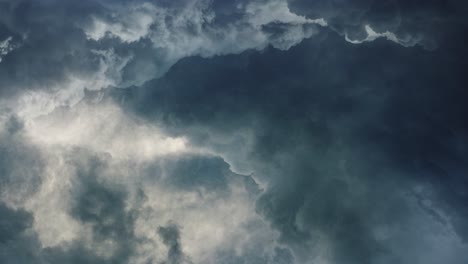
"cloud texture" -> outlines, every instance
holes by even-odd
[[[467,66],[465,4],[459,1],[390,1],[212,0],[57,1],[0,0],[0,263],[76,263],[193,264],[198,263],[253,264],[343,264],[438,263],[461,264],[468,262],[468,167],[468,133],[465,83]]]

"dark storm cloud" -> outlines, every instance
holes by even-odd
[[[426,1],[422,4],[416,1],[308,1],[289,1],[290,12],[284,1],[276,0],[246,1],[194,1],[190,0],[172,1],[129,1],[88,0],[76,2],[51,0],[47,1],[12,1],[2,0],[0,4],[0,79],[1,93],[5,96],[28,88],[59,89],[72,79],[98,79],[102,83],[92,82],[82,84],[92,89],[101,89],[110,85],[123,86],[138,84],[165,73],[168,68],[179,59],[195,55],[209,56],[241,52],[248,49],[262,49],[268,45],[282,49],[286,49],[315,34],[323,23],[308,21],[294,14],[303,15],[312,19],[324,18],[329,26],[340,34],[346,34],[349,39],[359,41],[366,39],[365,25],[370,25],[376,33],[394,32],[403,45],[420,44],[428,48],[433,48],[448,35],[455,33],[452,25],[464,24],[463,15],[467,5],[457,1]],[[101,72],[102,76],[97,77],[95,72]]]
[[[37,258],[37,251],[38,243],[34,236],[29,236],[28,231],[32,227],[33,218],[31,214],[23,210],[16,210],[8,207],[2,203],[0,205],[0,213],[1,217],[0,224],[0,262],[8,264],[21,262],[22,263],[40,263]]]
[[[10,264],[19,263],[30,264],[45,263],[49,264],[62,263],[116,263],[114,262],[107,262],[107,260],[98,256],[78,242],[62,247],[46,248],[42,248],[37,236],[32,229],[33,218],[31,214],[22,210],[14,210],[2,204],[0,207],[0,212],[2,216],[0,223],[0,235],[2,240],[0,242],[0,259],[1,263]]]
[[[229,165],[220,158],[218,157],[192,156],[194,157],[184,157],[174,160],[170,160],[164,165],[166,172],[168,175],[166,179],[169,185],[173,185],[182,189],[194,189],[205,188],[211,191],[218,191],[225,192],[228,187],[228,176],[235,177],[229,169]]]
[[[186,154],[184,155],[177,155],[165,157],[159,161],[155,161],[150,164],[143,170],[144,180],[148,184],[152,183],[159,184],[163,184],[167,188],[171,188],[175,191],[191,191],[216,193],[223,197],[230,195],[230,184],[236,182],[243,186],[250,195],[255,196],[259,194],[260,190],[258,185],[251,176],[239,174],[232,172],[229,164],[219,156],[195,154]]]
[[[165,132],[178,136],[187,136],[193,146],[211,148],[243,159],[254,177],[236,174],[222,157],[197,154],[169,157],[134,170],[133,164],[121,169],[110,155],[73,147],[61,149],[67,167],[55,173],[73,169],[66,213],[80,226],[91,231],[70,241],[43,248],[33,213],[11,207],[37,193],[46,172],[55,170],[43,150],[29,142],[22,119],[2,108],[0,139],[0,263],[128,263],[138,256],[139,246],[149,241],[136,235],[137,219],[144,208],[145,193],[140,190],[140,203],[131,204],[136,188],[157,183],[175,193],[208,191],[224,198],[230,195],[230,182],[240,180],[256,202],[256,210],[279,234],[279,241],[272,241],[271,253],[253,239],[239,253],[237,248],[218,248],[214,254],[218,263],[270,263],[274,264],[323,262],[336,264],[439,263],[461,264],[467,261],[466,245],[468,240],[468,159],[466,70],[466,5],[460,1],[289,1],[292,14],[281,1],[62,1],[43,1],[0,1],[0,95],[22,94],[23,89],[61,87],[72,77],[86,80],[91,89],[139,84],[156,76],[165,75],[141,86],[107,91],[124,110],[133,111],[148,121],[164,125]],[[192,263],[183,249],[181,228],[171,222],[155,232],[167,249],[167,264]],[[248,222],[243,237],[264,229],[256,222]],[[311,21],[294,13],[313,19],[326,18],[329,29],[320,21]],[[119,177],[125,169],[136,173]],[[262,191],[254,178],[266,185]],[[130,184],[118,182],[131,177]]]
[[[0,122],[3,126],[0,130],[0,197],[7,198],[12,202],[16,202],[23,200],[36,192],[41,183],[40,176],[44,169],[45,163],[43,156],[38,148],[30,144],[23,134],[23,121],[13,114],[6,114],[6,116],[2,116]]]
[[[267,256],[260,254],[255,247],[259,245],[253,245],[254,246],[250,251],[240,255],[233,251],[225,251],[219,252],[217,259],[218,263],[229,264],[289,264],[296,263],[292,254],[289,249],[277,247],[275,248],[273,253],[271,256]]]
[[[22,210],[15,210],[8,208],[5,204],[0,204],[0,214],[2,217],[0,221],[0,243],[5,244],[12,240],[16,239],[25,229],[31,227],[32,223],[32,216],[26,212]]]
[[[5,1],[0,1],[0,92],[5,96],[17,93],[21,90],[33,89],[60,90],[72,80],[89,80],[82,85],[95,87],[80,87],[75,89],[100,89],[109,86],[126,86],[140,83],[163,74],[174,63],[181,58],[194,55],[211,56],[218,54],[238,53],[248,49],[261,49],[270,43],[284,50],[312,35],[316,30],[313,22],[291,14],[285,5],[277,5],[278,1],[272,1],[272,15],[261,8],[270,1],[241,1],[229,4],[222,1],[130,1],[87,0],[78,2],[53,0],[43,1]],[[261,30],[262,25],[268,26],[275,21],[284,23],[282,32],[271,35]],[[259,12],[257,17],[252,16],[251,12]]]
[[[167,261],[163,264],[187,264],[192,263],[188,257],[183,253],[182,249],[182,245],[180,239],[180,228],[174,223],[169,223],[165,226],[158,227],[157,232],[160,237],[165,245],[167,246],[168,250]]]
[[[93,238],[97,243],[111,240],[115,244],[114,253],[111,258],[106,261],[110,263],[127,263],[130,256],[134,253],[134,249],[137,241],[133,233],[134,229],[134,222],[136,211],[131,210],[127,211],[126,204],[127,195],[126,190],[119,190],[119,187],[110,186],[100,179],[100,175],[107,165],[105,159],[91,156],[89,159],[86,159],[84,164],[77,164],[79,181],[76,183],[81,185],[73,190],[78,192],[73,200],[70,212],[73,217],[82,222],[91,226],[93,231]]]
[[[153,161],[142,170],[143,180],[146,184],[162,184],[167,188],[176,192],[180,191],[187,192],[195,191],[202,195],[205,192],[218,195],[219,198],[227,197],[232,194],[230,189],[232,182],[244,187],[249,196],[254,198],[262,192],[257,182],[252,177],[252,175],[244,175],[233,172],[231,167],[221,156],[194,154],[185,154],[183,155],[170,155],[159,160]]]
[[[17,92],[21,89],[27,89],[44,86],[52,86],[66,79],[68,74],[72,72],[78,75],[83,75],[96,70],[98,66],[98,58],[91,53],[91,46],[87,42],[84,34],[81,29],[77,28],[74,24],[86,18],[86,14],[98,7],[89,1],[73,2],[43,1],[1,1],[0,35],[4,38],[11,37],[15,47],[12,51],[5,55],[0,66],[1,91],[4,95]]]
[[[312,18],[317,17],[322,17],[326,19],[330,27],[341,34],[346,35],[352,40],[361,40],[366,39],[367,35],[365,28],[366,25],[370,25],[375,31],[382,33],[387,31],[395,33],[398,38],[402,40],[402,44],[411,46],[417,44],[419,44],[429,49],[433,49],[446,40],[446,36],[452,33],[454,26],[466,25],[466,21],[464,15],[468,9],[468,5],[463,1],[443,1],[439,0],[423,1],[388,0],[379,1],[369,0],[348,1],[336,0],[310,1],[304,0],[288,0],[291,9],[295,12]]]
[[[71,209],[71,215],[84,224],[91,225],[93,232],[93,239],[98,243],[111,240],[117,244],[118,248],[111,258],[101,257],[86,245],[84,241],[77,240],[67,244],[55,247],[48,247],[42,248],[36,233],[32,228],[33,220],[32,214],[23,210],[16,210],[9,208],[2,203],[0,207],[0,262],[7,263],[127,263],[129,257],[133,252],[133,248],[137,242],[133,235],[133,213],[125,211],[125,192],[115,190],[98,181],[99,168],[106,165],[103,161],[95,157],[89,156],[87,163],[80,166],[80,181],[81,188],[77,188],[79,191]],[[29,195],[33,195],[31,188],[36,189],[39,184],[35,182],[41,180],[41,175],[38,171],[41,166],[29,159],[27,154],[22,149],[24,145],[16,144],[17,152],[2,153],[2,162],[5,158],[21,160],[22,165],[16,164],[10,160],[7,167],[6,164],[2,164],[2,194],[8,194],[7,199],[14,199],[14,195],[7,192],[14,191],[19,192],[22,199],[27,199]],[[19,170],[24,173],[36,173],[29,179],[13,170]],[[31,151],[29,154],[37,158],[41,156]],[[85,153],[75,153],[76,156],[83,156]],[[5,167],[9,168],[14,171],[5,171]],[[25,194],[24,190],[32,193]],[[22,186],[16,186],[19,182]]]
[[[439,48],[433,51],[426,51],[420,48],[405,48],[383,40],[357,46],[346,42],[332,33],[324,33],[285,52],[269,49],[261,54],[248,52],[235,56],[223,56],[210,59],[188,58],[175,65],[164,77],[128,91],[113,93],[117,99],[125,97],[125,104],[150,119],[164,122],[171,133],[190,133],[194,142],[210,144],[210,133],[223,134],[228,138],[233,131],[247,127],[254,129],[254,147],[248,158],[252,161],[256,176],[268,180],[270,187],[257,202],[257,211],[266,217],[281,233],[281,241],[291,247],[301,262],[307,263],[313,247],[325,241],[331,251],[328,257],[332,263],[411,263],[422,258],[429,263],[446,260],[451,263],[462,263],[468,256],[455,248],[427,251],[439,244],[431,241],[431,235],[453,226],[459,238],[466,241],[466,221],[468,214],[465,203],[468,186],[466,161],[467,129],[464,119],[467,113],[464,103],[466,93],[463,88],[466,79],[462,71],[466,65],[464,58],[466,52],[459,41],[460,35],[450,35]],[[410,252],[401,245],[402,241],[409,241]],[[206,126],[206,133],[190,127]],[[461,32],[464,28],[456,27],[452,32]],[[410,228],[404,233],[397,231],[406,227]]]
[[[107,164],[105,158],[96,156],[81,150],[77,150],[73,153],[75,165],[78,170],[78,178],[76,182],[77,187],[71,190],[74,197],[71,201],[69,214],[78,221],[84,225],[90,226],[92,230],[92,240],[93,245],[81,238],[52,247],[43,247],[39,241],[37,232],[32,228],[33,218],[32,213],[21,210],[14,210],[7,207],[3,204],[0,205],[0,213],[2,217],[0,221],[0,262],[5,263],[84,263],[128,263],[130,258],[135,252],[135,248],[140,241],[133,234],[136,210],[126,208],[127,192],[120,187],[102,182],[102,173]],[[111,246],[104,255],[93,247],[111,242]],[[36,165],[24,159],[25,165],[30,167]],[[39,178],[40,174],[35,176]],[[10,184],[6,185],[15,187]]]

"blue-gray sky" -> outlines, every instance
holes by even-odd
[[[468,5],[462,1],[375,0],[229,0],[93,0],[71,1],[47,0],[0,0],[0,263],[27,263],[236,264],[461,264],[468,263],[468,189],[467,60]]]

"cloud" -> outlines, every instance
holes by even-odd
[[[456,70],[464,63],[456,59],[462,48],[446,53],[446,49],[428,52],[418,48],[410,49],[384,41],[376,41],[370,45],[353,45],[329,32],[323,33],[286,51],[267,49],[261,53],[247,52],[237,55],[208,58],[188,58],[179,62],[163,77],[134,88],[129,93],[109,92],[122,106],[153,122],[161,122],[168,133],[185,133],[192,144],[217,151],[229,163],[243,164],[265,190],[256,202],[256,209],[280,234],[277,243],[288,247],[297,263],[321,262],[326,263],[412,263],[421,258],[430,263],[448,259],[452,263],[462,263],[465,257],[465,225],[461,223],[467,213],[460,206],[464,198],[465,178],[459,174],[466,170],[463,160],[464,150],[456,142],[465,142],[462,135],[466,129],[462,121],[465,114],[461,97],[465,93],[458,89],[465,78]],[[458,61],[442,71],[434,66],[444,62],[447,56]],[[422,198],[418,195],[420,187],[425,190]],[[450,102],[455,107],[447,107],[445,102]],[[439,89],[443,83],[446,89]]]
[[[24,138],[24,125],[21,119],[12,114],[5,114],[0,116],[0,157],[1,155],[0,164],[0,195],[2,201],[9,201],[13,204],[23,201],[27,197],[37,191],[41,183],[41,179],[37,175],[44,172],[45,163],[40,148],[32,145]],[[28,167],[23,165],[28,163]]]
[[[131,116],[127,116],[122,110],[111,103],[90,103],[82,102],[72,108],[60,108],[45,116],[41,116],[27,122],[27,136],[34,142],[42,145],[72,147],[84,147],[92,151],[109,153],[113,158],[120,159],[150,160],[155,157],[171,154],[197,152],[191,149],[184,137],[168,137],[155,125],[147,124]]]
[[[9,241],[13,240],[18,236],[26,229],[30,227],[32,223],[32,217],[28,213],[23,210],[16,210],[9,208],[3,204],[0,204],[0,211],[2,215],[2,219],[0,223],[0,243],[4,244],[9,242]]]
[[[3,132],[12,145],[3,143],[5,156],[10,160],[2,164],[2,199],[9,207],[25,209],[30,217],[25,235],[11,241],[18,247],[17,251],[9,251],[5,258],[7,263],[16,261],[19,250],[34,252],[27,261],[34,263],[77,263],[85,261],[91,263],[138,263],[171,261],[177,262],[176,249],[169,249],[170,257],[167,261],[167,250],[156,232],[158,226],[163,226],[173,218],[185,229],[179,241],[184,244],[184,250],[193,262],[216,263],[225,255],[235,250],[238,258],[247,258],[253,244],[259,244],[258,253],[267,261],[274,253],[275,244],[271,243],[277,235],[255,212],[254,203],[259,191],[254,180],[248,176],[233,173],[222,158],[186,145],[187,149],[172,151],[163,131],[159,131],[155,124],[144,124],[138,117],[122,112],[110,101],[97,103],[92,100],[85,100],[74,106],[56,109],[47,115],[24,120],[18,117],[6,119]],[[158,150],[145,155],[140,150],[146,146],[153,146]],[[134,139],[127,138],[131,133],[136,133]],[[106,126],[110,127],[109,134],[105,135]],[[117,129],[113,127],[112,122],[122,127]],[[4,240],[13,237],[5,233]],[[137,140],[145,140],[140,147]],[[204,241],[204,245],[198,245],[200,240]],[[18,181],[18,187],[12,180]]]
[[[9,37],[2,41],[0,41],[0,62],[2,61],[2,57],[6,55],[10,52],[15,48],[13,44],[11,44],[12,38],[13,37]]]
[[[178,226],[173,223],[170,223],[166,226],[162,226],[158,227],[157,232],[163,242],[168,248],[168,252],[167,261],[163,263],[172,264],[176,264],[191,263],[187,256],[186,257],[182,251],[182,246],[180,240],[180,231]]]
[[[58,2],[3,1],[4,10],[9,10],[0,22],[2,29],[10,35],[1,45],[1,56],[9,54],[0,66],[2,93],[6,96],[15,96],[21,90],[31,90],[31,97],[44,97],[50,101],[45,103],[51,108],[63,105],[72,105],[83,97],[84,89],[98,90],[113,86],[125,87],[133,85],[139,85],[153,78],[161,76],[175,63],[184,57],[195,56],[209,57],[217,55],[237,53],[250,49],[262,50],[270,44],[280,49],[287,49],[314,35],[319,28],[327,25],[323,19],[309,19],[295,14],[290,11],[286,2],[277,0],[264,2],[258,1],[240,1],[237,5],[224,9],[220,3],[202,0],[179,1],[177,5],[163,2],[136,1],[132,2],[86,1],[71,4]],[[273,34],[271,30],[265,29],[274,27],[276,22],[284,25]],[[21,14],[22,20],[14,19],[13,13]]]
[[[250,49],[262,49],[270,44],[280,49],[287,49],[303,40],[312,36],[316,30],[314,26],[326,26],[326,22],[322,19],[308,19],[290,12],[286,2],[274,0],[265,2],[249,1],[239,3],[229,11],[238,14],[233,17],[218,11],[217,6],[210,1],[179,1],[178,6],[144,2],[138,3],[130,8],[114,5],[107,5],[109,11],[116,14],[112,17],[105,16],[94,17],[91,24],[84,26],[84,31],[89,38],[101,42],[107,38],[116,38],[125,45],[148,40],[152,50],[150,60],[143,58],[134,58],[152,69],[152,74],[148,76],[127,76],[127,83],[131,77],[137,78],[132,82],[140,84],[151,78],[160,76],[166,72],[168,68],[181,58],[197,55],[207,57],[224,54],[237,53]],[[262,28],[273,23],[282,23],[289,26],[272,38],[268,32]],[[131,71],[134,66],[131,62],[124,71]],[[308,30],[301,29],[306,26]],[[133,83],[124,84],[129,85]]]
[[[345,32],[345,37],[346,41],[347,41],[354,44],[360,44],[364,42],[374,41],[375,40],[379,38],[385,38],[396,43],[400,44],[404,46],[414,46],[419,41],[415,41],[411,39],[399,39],[394,33],[387,31],[382,33],[378,33],[373,30],[369,25],[365,25],[365,29],[367,36],[365,39],[359,40],[355,40],[349,39],[349,38]]]
[[[391,7],[382,14],[375,10],[366,11],[372,4],[365,1],[355,6],[348,4],[333,9],[322,0],[314,4],[305,4],[301,1],[270,0],[266,1],[236,1],[230,4],[219,1],[191,0],[174,3],[145,1],[121,2],[100,0],[75,3],[16,1],[3,1],[5,13],[1,22],[6,40],[2,44],[2,53],[9,54],[0,66],[1,92],[6,96],[18,96],[20,100],[27,100],[32,112],[47,112],[62,105],[73,105],[83,98],[85,89],[98,90],[112,86],[125,87],[142,84],[147,81],[161,76],[180,59],[192,56],[208,57],[229,54],[237,54],[247,50],[262,50],[269,45],[282,50],[286,50],[329,27],[354,43],[368,42],[383,37],[405,46],[423,45],[432,46],[429,34],[406,30],[406,24],[400,26],[397,22],[400,16],[391,3],[386,4]],[[351,16],[353,12],[368,14],[371,18],[359,20],[359,16]],[[26,19],[20,20],[14,18],[16,12]],[[435,12],[431,4],[427,10],[430,15]],[[28,95],[18,95],[18,91],[28,90]],[[40,107],[34,101],[41,101]],[[357,17],[357,21],[347,21]],[[44,106],[48,109],[36,109]]]
[[[0,263],[257,263],[261,264],[310,263],[463,263],[467,257],[466,162],[465,85],[464,3],[430,1],[423,7],[406,1],[358,2],[257,0],[215,1],[196,0],[152,1],[4,1],[0,5],[0,214],[5,216],[0,222]]]
[[[423,6],[411,1],[390,0],[380,1],[376,1],[366,0],[349,2],[325,1],[319,1],[289,0],[288,2],[292,12],[312,18],[318,17],[323,18],[327,21],[330,28],[353,41],[370,41],[367,27],[370,27],[375,32],[379,34],[391,33],[396,36],[391,38],[399,39],[399,43],[405,46],[409,46],[420,45],[427,49],[435,49],[446,40],[449,35],[453,34],[454,24],[460,25],[465,23],[462,18],[463,12],[467,7],[465,3],[454,1],[442,3],[438,1],[429,1]]]

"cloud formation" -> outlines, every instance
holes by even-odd
[[[468,7],[463,1],[425,1],[424,3],[417,1],[391,0],[376,1],[370,0],[349,1],[327,0],[320,1],[294,0],[288,0],[289,6],[292,12],[309,17],[320,17],[326,20],[330,28],[354,42],[359,41],[369,40],[369,28],[378,34],[393,35],[389,40],[398,39],[399,43],[405,46],[420,45],[427,49],[434,49],[447,40],[448,35],[454,34],[453,30],[461,26],[466,26],[466,20],[462,18]]]
[[[60,1],[0,0],[0,225],[0,263],[77,263],[186,264],[190,263],[321,264],[465,263],[468,258],[467,166],[466,85],[465,4],[455,1],[429,1],[422,5],[416,1],[254,0],[158,0],[112,1],[108,0]]]
[[[266,261],[273,256],[276,246],[267,242],[274,241],[277,234],[255,212],[255,200],[259,192],[257,184],[250,177],[233,173],[229,165],[220,157],[205,149],[183,144],[157,129],[156,124],[148,125],[138,117],[125,114],[109,100],[96,102],[90,99],[69,108],[60,108],[47,115],[25,121],[12,116],[3,123],[2,158],[2,200],[5,204],[5,215],[28,219],[23,222],[6,217],[1,237],[9,242],[2,246],[1,262],[12,263],[17,261],[19,252],[32,252],[24,263],[148,263],[184,263],[179,246],[170,244],[160,227],[164,227],[171,232],[172,225],[166,226],[167,222],[172,220],[184,228],[184,236],[177,238],[178,243],[183,243],[187,255],[195,262],[216,263],[227,254],[234,254],[239,258],[247,258],[243,254],[250,252],[252,244],[261,243],[257,253]],[[122,140],[121,136],[134,134],[136,139]],[[197,243],[201,240],[205,241],[202,246]],[[177,146],[172,150],[171,143]],[[143,151],[151,146],[151,150]]]
[[[160,226],[157,231],[163,242],[168,248],[168,252],[167,261],[163,263],[172,264],[176,264],[191,263],[191,261],[186,257],[182,251],[182,246],[180,240],[180,234],[179,227],[172,223],[170,223],[166,226]]]
[[[383,41],[364,46],[355,46],[330,33],[324,33],[285,52],[269,48],[261,54],[248,52],[235,56],[216,57],[211,59],[191,58],[179,62],[162,78],[133,89],[127,93],[112,92],[113,96],[126,107],[153,121],[163,121],[167,130],[174,134],[189,131],[189,140],[196,145],[210,146],[226,157],[228,162],[242,165],[253,173],[256,180],[269,186],[256,202],[256,211],[267,219],[280,233],[279,241],[291,248],[298,263],[307,263],[311,260],[326,263],[410,263],[422,259],[428,263],[443,261],[462,263],[464,258],[466,210],[454,208],[462,205],[465,195],[466,179],[458,173],[465,171],[462,144],[466,127],[462,121],[466,111],[462,100],[464,92],[458,89],[464,78],[458,71],[463,59],[441,72],[437,67],[447,59],[446,50],[428,51],[417,49],[412,50]],[[453,50],[449,58],[456,58],[461,50]],[[439,84],[445,84],[445,90],[440,90]],[[448,99],[453,107],[445,106]]]

